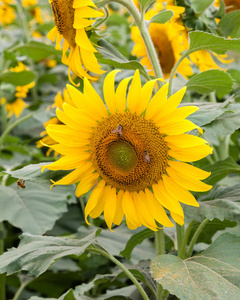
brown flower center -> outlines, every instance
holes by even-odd
[[[152,121],[145,120],[143,116],[132,115],[129,111],[124,114],[115,114],[104,119],[93,129],[92,136],[90,140],[90,153],[92,162],[98,173],[108,184],[120,189],[131,191],[139,191],[151,186],[159,181],[165,172],[169,158],[168,153],[168,147],[162,135]]]
[[[76,43],[75,44],[76,29],[73,28],[74,19],[74,15],[73,0],[51,0],[51,5],[54,18],[55,24],[59,33],[67,40],[70,45],[70,46],[74,47]]]

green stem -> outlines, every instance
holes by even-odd
[[[178,255],[179,257],[179,253],[182,246],[184,233],[184,225],[182,226],[176,223],[176,227],[177,239],[177,245]]]
[[[186,246],[188,241],[189,236],[191,232],[193,226],[195,222],[193,220],[188,226],[185,231],[184,237],[182,241],[181,248],[180,246],[180,251],[178,251],[178,255],[181,259],[185,259]]]
[[[142,296],[144,300],[149,300],[149,298],[144,290],[141,285],[130,271],[119,261],[113,256],[105,251],[93,246],[91,246],[86,249],[91,252],[96,253],[105,257],[110,260],[118,266],[135,285]]]
[[[156,233],[155,231],[155,236],[156,252],[157,256],[165,254],[165,244],[164,233],[163,228],[159,228],[159,229]],[[164,300],[168,296],[168,292],[164,290],[161,284],[157,284],[157,300]]]
[[[21,23],[23,26],[24,34],[25,32],[26,41],[29,42],[31,38],[31,36],[27,21],[26,22],[27,18],[28,17],[26,17],[21,4],[20,5],[20,1],[16,1],[16,3],[15,1],[17,9],[21,22]]]
[[[142,19],[140,13],[132,1],[126,0],[102,0],[98,5],[98,7],[101,7],[111,2],[116,2],[126,7],[134,19],[135,22],[138,27],[144,42],[145,46],[147,50],[148,56],[151,62],[155,75],[156,78],[163,78],[163,75],[156,51],[155,50],[153,42],[152,42],[150,34],[145,22],[144,18]],[[162,82],[158,81],[160,88],[163,84]]]
[[[6,278],[6,274],[0,274],[0,298],[1,300],[5,300],[6,298],[5,284]],[[0,222],[0,254],[1,256],[4,252],[4,248],[3,231],[3,224],[4,223]]]
[[[199,236],[203,229],[209,221],[210,220],[206,218],[200,225],[193,236],[191,241],[189,245],[189,247],[187,253],[187,257],[190,257],[192,254],[194,246]]]
[[[17,120],[8,127],[3,133],[0,138],[0,148],[1,150],[1,145],[2,145],[5,139],[5,138],[12,129],[21,123],[31,118],[32,116],[33,118],[34,113],[31,113]]]
[[[14,294],[14,298],[11,300],[18,300],[18,299],[20,295],[24,289],[29,283],[33,281],[33,279],[29,279],[27,280],[23,282],[22,282],[15,295]]]
[[[209,95],[209,101],[213,103],[216,103],[217,102],[215,92],[211,92]]]
[[[218,148],[219,158],[221,160],[223,160],[227,158],[228,156],[229,158],[229,146],[231,135],[228,135],[224,137],[219,137],[219,142],[220,144]]]

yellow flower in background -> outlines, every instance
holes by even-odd
[[[73,84],[70,74],[70,70],[76,75],[82,78],[85,77],[92,80],[96,80],[96,77],[89,76],[88,71],[97,74],[101,74],[105,72],[100,69],[101,67],[98,63],[94,53],[98,52],[97,51],[92,44],[85,30],[88,27],[92,25],[97,17],[103,16],[103,13],[96,10],[95,5],[91,0],[87,0],[83,1],[79,0],[50,0],[55,22],[55,27],[48,33],[48,38],[54,42],[56,39],[56,49],[63,51],[62,56],[62,62],[69,66],[69,79]],[[61,47],[60,43],[64,38],[63,46]],[[67,52],[70,47],[70,52],[67,57]]]
[[[37,0],[22,0],[22,3],[23,7],[35,6],[37,4]]]
[[[185,50],[183,43],[182,37],[181,33],[184,27],[175,22],[171,22],[164,24],[158,24],[154,23],[150,24],[149,30],[151,38],[153,42],[165,79],[169,78],[169,76],[174,66],[180,57],[182,52]],[[150,70],[149,74],[154,75],[151,63],[149,59],[145,45],[143,40],[140,34],[138,27],[134,26],[131,29],[132,38],[135,43],[132,53],[134,55],[141,58],[140,62]],[[186,57],[179,66],[178,71],[181,74],[185,77],[192,75],[191,63]],[[149,14],[147,13],[145,18],[150,19]]]
[[[72,170],[69,174],[53,184],[62,185],[78,183],[75,195],[79,197],[93,188],[85,209],[86,223],[88,216],[96,219],[103,211],[107,226],[111,229],[113,223],[119,225],[125,215],[127,225],[131,230],[143,225],[153,230],[157,230],[158,226],[155,221],[165,226],[173,226],[164,209],[169,210],[173,219],[182,226],[184,222],[183,210],[179,202],[189,205],[198,206],[197,202],[189,191],[207,191],[212,187],[200,181],[208,177],[210,174],[187,163],[203,158],[213,151],[204,139],[185,133],[195,129],[202,129],[185,118],[198,109],[194,106],[177,108],[181,101],[186,89],[185,87],[167,99],[168,89],[167,83],[152,97],[152,92],[157,80],[148,81],[142,88],[138,69],[132,80],[127,97],[126,95],[128,84],[131,78],[123,79],[115,91],[115,74],[119,71],[113,71],[106,76],[103,87],[104,100],[107,106],[85,77],[83,94],[71,85],[67,86],[73,105],[66,103],[62,104],[62,110],[57,108],[56,113],[58,118],[64,125],[49,124],[46,129],[48,134],[57,144],[50,147],[63,155],[60,159],[41,168],[52,170]]]
[[[53,68],[57,65],[57,61],[54,59],[48,59],[46,62],[46,66],[49,68]]]
[[[26,106],[27,107],[29,106],[20,98],[18,98],[12,102],[7,102],[6,98],[4,97],[2,97],[0,102],[2,103],[0,104],[5,104],[6,111],[8,112],[7,118],[9,118],[13,115],[15,115],[16,118],[18,118]]]
[[[56,108],[56,107],[62,110],[63,103],[65,102],[73,106],[74,106],[74,104],[70,98],[68,91],[65,89],[64,88],[63,95],[62,97],[61,92],[58,92],[54,100],[54,104],[51,107],[52,108]],[[44,132],[41,132],[41,136],[43,137],[41,140],[37,141],[36,145],[39,149],[40,148],[44,146],[49,146],[57,144],[57,142],[48,135],[46,130],[42,131]],[[45,128],[50,124],[62,124],[62,123],[57,117],[53,117],[46,122],[44,124],[44,128]],[[49,156],[53,150],[53,149],[49,148],[45,156]],[[56,151],[54,151],[54,156],[57,156],[59,153]],[[49,108],[47,109],[50,109],[50,106]]]
[[[10,1],[0,1],[0,22],[3,26],[11,24],[15,20],[16,16],[13,8],[6,3],[13,3]]]

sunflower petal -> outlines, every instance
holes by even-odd
[[[106,77],[104,81],[103,88],[103,92],[105,101],[109,110],[112,113],[110,114],[115,114],[116,110],[116,105],[115,86],[115,77],[118,72],[122,72],[120,70],[117,70],[110,72]]]

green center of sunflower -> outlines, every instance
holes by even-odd
[[[129,172],[136,166],[137,162],[137,156],[133,147],[129,144],[125,142],[121,141],[117,142],[115,142],[111,144],[110,143],[109,149],[107,154],[110,164],[112,164],[113,168],[119,169],[120,171],[128,173]]]
[[[131,191],[139,191],[152,186],[152,184],[157,183],[165,172],[167,167],[169,158],[168,151],[168,146],[159,130],[152,121],[146,119],[142,116],[138,116],[127,112],[124,114],[118,114],[111,115],[107,118],[103,119],[93,130],[89,146],[91,160],[98,174],[110,185],[116,188]]]
[[[74,20],[74,13],[75,11],[73,7],[73,0],[52,0],[50,1],[54,18],[55,24],[59,33],[67,40],[70,45],[70,46],[74,47],[76,44],[75,42],[76,30],[73,26]]]

